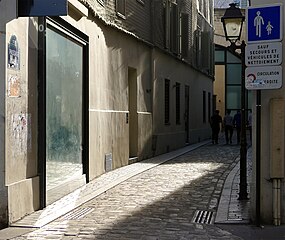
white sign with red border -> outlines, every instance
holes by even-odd
[[[265,67],[252,67],[246,68],[245,75],[245,85],[246,89],[251,90],[257,90],[274,89],[278,89],[282,87],[282,67],[280,66],[267,66]]]

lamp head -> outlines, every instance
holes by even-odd
[[[231,3],[229,8],[227,8],[224,15],[221,19],[221,21],[222,21],[226,39],[227,40],[231,42],[235,42],[240,39],[241,34],[242,30],[242,26],[245,19],[240,9],[236,7],[236,5],[235,3]]]

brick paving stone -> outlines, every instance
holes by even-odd
[[[241,239],[215,225],[199,224],[193,223],[192,219],[196,210],[204,210],[217,211],[217,207],[224,182],[228,174],[236,164],[240,146],[220,145],[207,145],[142,172],[124,181],[85,203],[80,207],[94,210],[81,218],[73,220],[66,220],[63,216],[31,233],[15,238],[15,240],[32,239],[117,239],[140,239],[145,240],[162,239],[196,239],[200,240],[207,239]],[[114,172],[114,174],[124,174],[123,169]],[[107,176],[114,178],[111,171]]]

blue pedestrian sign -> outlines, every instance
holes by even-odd
[[[283,36],[282,31],[282,10],[283,4],[274,4],[272,5],[258,6],[252,7],[248,7],[246,11],[247,36],[247,42],[250,43],[266,42],[281,41]]]

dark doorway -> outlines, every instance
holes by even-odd
[[[128,83],[129,103],[129,159],[133,159],[137,158],[138,154],[138,124],[137,103],[137,73],[136,69],[132,68],[128,68]]]

